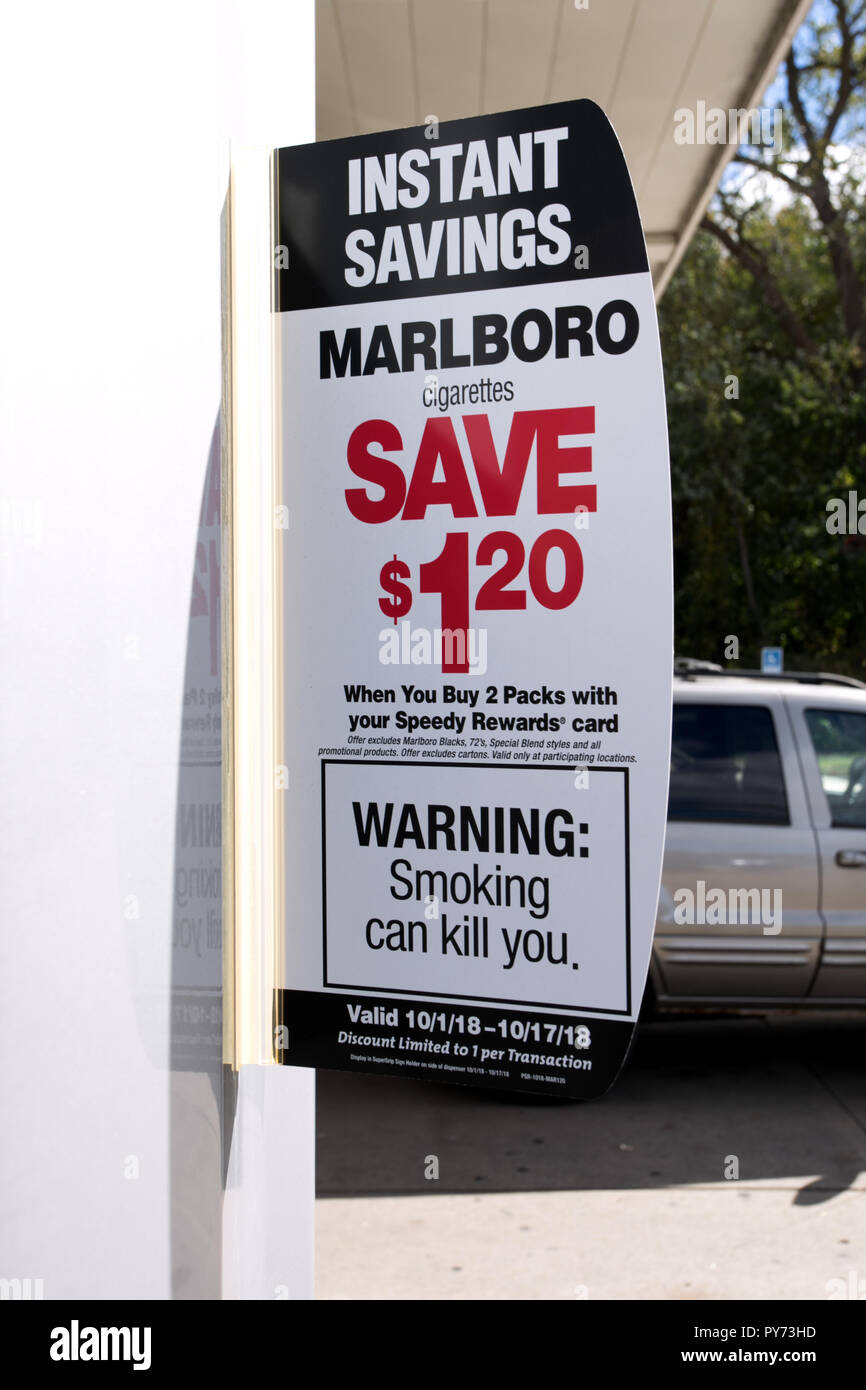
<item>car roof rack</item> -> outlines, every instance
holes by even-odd
[[[824,672],[809,672],[795,671],[769,672],[752,669],[740,669],[724,668],[715,663],[687,657],[674,657],[674,674],[680,678],[693,679],[702,676],[736,678],[741,677],[771,681],[787,680],[803,684],[828,684],[866,690],[866,683],[855,678]]]

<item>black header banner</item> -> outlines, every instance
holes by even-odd
[[[275,310],[299,310],[475,290],[494,289],[647,272],[648,263],[633,190],[617,138],[601,109],[588,99],[523,109],[516,131],[514,112],[410,127],[403,130],[286,148],[274,152],[274,232]]]

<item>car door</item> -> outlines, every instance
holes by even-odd
[[[823,929],[818,907],[817,852],[793,736],[776,692],[747,686],[703,689],[697,680],[680,688],[675,697],[667,836],[655,944],[656,984],[663,998],[736,1001],[798,999],[807,993],[818,967]]]
[[[820,963],[809,997],[840,1000],[866,998],[866,697],[851,698],[836,691],[820,691],[789,708],[793,727],[802,746],[804,771],[821,860],[821,910],[827,928]]]

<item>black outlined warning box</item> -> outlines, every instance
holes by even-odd
[[[631,1012],[628,768],[589,767],[588,785],[580,785],[573,767],[526,764],[323,760],[322,769],[323,986],[330,989],[509,1004],[617,1016]]]

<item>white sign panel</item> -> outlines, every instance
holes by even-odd
[[[665,824],[671,706],[672,612],[670,501],[663,383],[652,286],[634,196],[617,140],[602,111],[587,101],[277,151],[275,254],[281,409],[282,738],[284,815],[284,974],[277,1002],[279,1060],[585,1096],[602,1093],[621,1067],[639,1010],[651,947]]]

